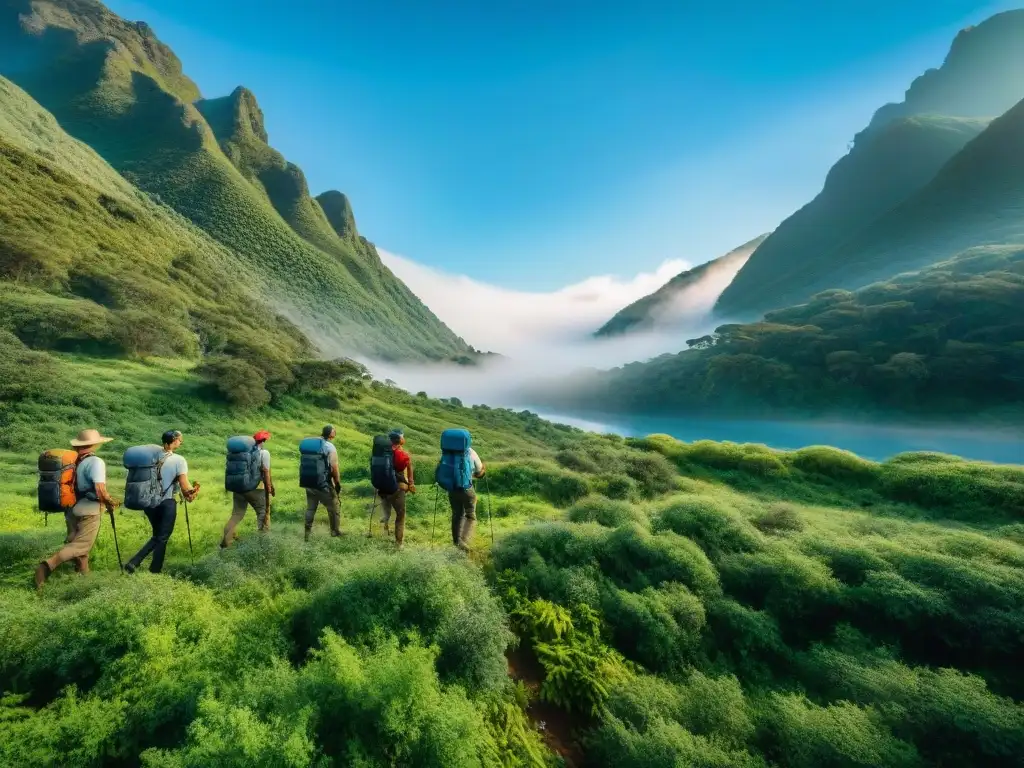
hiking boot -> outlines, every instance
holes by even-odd
[[[383,522],[383,529],[385,537],[390,537],[391,533],[389,525],[386,521],[384,524]]]
[[[344,535],[342,531],[338,530],[334,531],[332,531],[331,534],[332,538],[340,537]]]
[[[404,548],[404,543],[402,542],[397,542],[396,545],[396,551],[402,551]]]
[[[307,542],[310,540],[311,533],[311,529],[306,529],[304,533],[304,541]]]
[[[129,575],[134,574],[137,568],[135,564],[128,562],[124,568],[125,572]]]
[[[52,572],[52,571],[47,562],[44,561],[40,563],[35,572],[34,579],[35,585],[37,590],[40,590]]]

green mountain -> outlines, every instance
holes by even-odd
[[[223,279],[244,269],[237,256],[168,207],[132,186],[89,147],[67,135],[50,115],[17,86],[0,77],[0,281],[0,326],[31,347],[113,354],[229,355],[256,363],[269,376],[271,361],[311,355],[311,346],[299,330],[273,312],[254,311],[261,298],[241,281]]]
[[[974,28],[959,33],[942,68],[930,71],[913,82],[903,103],[886,105],[877,111],[869,126],[857,136],[850,152],[831,169],[821,194],[781,224],[748,261],[716,304],[716,312],[724,317],[745,318],[758,316],[767,310],[803,301],[815,292],[833,287],[855,287],[918,265],[895,254],[880,270],[860,270],[857,262],[849,263],[839,248],[927,185],[945,164],[985,128],[987,121],[1007,111],[1024,96],[1024,10],[998,14]],[[941,260],[961,248],[936,254],[932,261]]]
[[[256,290],[273,310],[293,320],[325,354],[358,352],[383,358],[443,358],[468,354],[469,347],[452,333],[382,265],[373,246],[352,229],[339,236],[321,205],[310,196],[303,173],[269,146],[261,111],[252,94],[240,88],[226,98],[203,100],[172,51],[157,40],[148,26],[124,21],[93,0],[17,0],[0,11],[0,72],[21,86],[55,116],[64,130],[92,147],[129,181],[172,207],[237,256],[239,267],[232,276]]]
[[[720,257],[678,274],[656,291],[640,299],[621,310],[593,335],[597,337],[608,337],[660,327],[670,328],[683,318],[692,318],[704,315],[710,308],[717,295],[708,296],[703,290],[699,296],[694,293],[702,282],[708,286],[706,290],[714,290],[715,286],[707,285],[713,281],[717,286],[720,280],[727,284],[759,245],[767,238],[766,233]]]
[[[648,413],[715,413],[729,415],[823,415],[865,412],[943,418],[1001,414],[1001,418],[1019,420],[1024,410],[1024,246],[979,247],[918,273],[911,273],[855,291],[829,290],[814,297],[809,303],[768,313],[761,323],[722,325],[711,335],[689,341],[690,350],[604,372],[585,372],[547,385],[525,395],[530,403],[577,411]]]

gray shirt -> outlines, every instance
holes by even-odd
[[[73,514],[80,517],[98,515],[101,511],[101,504],[96,500],[95,485],[106,483],[106,471],[105,462],[97,456],[90,455],[79,461],[76,471],[76,490],[78,494],[78,500],[73,510]]]
[[[187,474],[188,469],[186,460],[181,456],[173,453],[165,452],[162,456],[163,463],[160,470],[160,476],[161,488],[166,489],[160,501],[170,500],[179,489],[179,485],[176,478],[180,475]]]

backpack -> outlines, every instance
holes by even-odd
[[[75,506],[77,500],[76,475],[78,459],[78,453],[73,450],[55,449],[46,451],[39,456],[38,463],[39,476],[37,494],[39,510],[45,513],[54,512],[62,512]]]
[[[399,489],[399,481],[394,465],[394,451],[390,437],[386,435],[378,435],[373,438],[373,443],[370,461],[370,480],[373,487],[383,496],[391,495]]]
[[[325,446],[327,441],[322,438],[310,437],[302,440],[299,445],[300,454],[299,483],[302,488],[318,490],[329,490],[331,486],[330,460]]]
[[[168,489],[162,485],[161,472],[165,457],[164,449],[158,445],[151,444],[127,448],[123,456],[123,465],[127,470],[127,475],[123,505],[127,508],[140,511],[153,508],[159,505]]]
[[[442,432],[440,441],[442,453],[441,459],[435,471],[435,482],[446,491],[463,490],[471,488],[473,484],[473,469],[470,455],[471,437],[469,432],[464,429],[447,429]]]
[[[261,450],[252,436],[233,436],[227,440],[227,452],[225,472],[225,489],[230,492],[239,493],[247,493],[257,489],[262,479],[261,470]]]

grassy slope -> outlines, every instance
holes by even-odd
[[[194,85],[181,73],[180,63],[148,30],[123,21],[90,0],[34,3],[31,14],[20,19],[9,10],[0,20],[11,46],[0,59],[0,69],[21,85],[57,117],[64,129],[94,148],[119,171],[145,191],[154,193],[236,253],[246,265],[252,283],[274,297],[275,307],[293,317],[326,352],[355,351],[392,357],[441,357],[464,353],[468,348],[407,293],[396,289],[383,296],[369,292],[337,257],[302,238],[310,221],[319,225],[320,235],[331,235],[325,217],[307,192],[299,170],[287,164],[263,142],[249,142],[235,159],[249,178],[227,158],[199,110],[191,104],[199,97]],[[419,319],[405,332],[399,331],[406,312]],[[291,221],[284,219],[271,202],[275,202]],[[257,177],[262,170],[270,191]]]
[[[197,354],[201,344],[207,351],[268,349],[278,356],[293,357],[308,346],[296,330],[270,313],[250,318],[254,295],[236,283],[219,280],[219,275],[239,269],[235,256],[170,209],[157,204],[129,184],[89,148],[61,131],[53,117],[13,84],[0,78],[0,275],[5,281],[0,324],[34,347],[95,348],[116,352],[146,352],[150,345],[165,345],[181,354]],[[154,328],[149,313],[159,307],[164,320]]]
[[[845,287],[861,275],[837,259],[825,255],[925,185],[945,163],[984,128],[986,121],[935,117],[901,118],[858,142],[852,150],[831,169],[821,194],[783,222],[753,254],[717,302],[715,311],[726,317],[747,317],[804,300],[817,291],[829,287]],[[900,268],[899,262],[894,262],[892,274]]]
[[[949,760],[1010,766],[1021,745],[1024,709],[992,692],[1024,697],[1014,657],[1024,602],[1024,544],[1017,521],[1024,512],[1024,471],[919,454],[876,465],[828,448],[781,454],[758,446],[601,438],[505,411],[460,408],[377,385],[355,387],[327,410],[286,397],[277,408],[241,414],[219,406],[177,361],[134,363],[62,356],[54,373],[60,393],[37,393],[36,400],[4,401],[0,501],[0,687],[31,696],[1,705],[9,728],[0,750],[5,764],[126,765],[143,749],[167,749],[158,765],[239,764],[273,757],[275,764],[303,766],[320,750],[344,765],[343,749],[365,750],[366,764],[491,765],[540,747],[512,721],[523,700],[495,708],[507,639],[480,570],[463,566],[446,545],[447,514],[442,501],[434,553],[429,550],[434,507],[428,479],[440,429],[453,425],[470,427],[489,469],[497,547],[490,553],[487,517],[482,514],[473,561],[516,570],[520,597],[597,610],[609,644],[638,667],[609,662],[603,714],[595,719],[579,712],[544,736],[556,747],[579,739],[593,762],[619,765],[670,765],[702,754],[709,765],[757,765],[763,757],[784,765],[937,765]],[[166,576],[118,577],[109,523],[104,523],[95,553],[95,574],[83,581],[59,571],[42,600],[32,599],[28,582],[33,562],[60,544],[60,520],[45,527],[33,507],[35,453],[90,423],[118,438],[105,450],[114,491],[123,487],[119,451],[173,426],[184,430],[191,477],[205,488],[189,512],[197,562],[191,567],[182,519],[171,541]],[[257,536],[251,516],[244,521],[238,548],[220,555],[215,546],[231,505],[221,486],[224,437],[269,427],[277,494],[269,537]],[[410,501],[408,551],[396,558],[382,537],[366,540],[369,436],[396,424],[405,426],[421,489]],[[345,486],[343,540],[330,540],[321,511],[312,545],[301,546],[303,495],[296,485],[296,442],[329,420],[336,425]],[[149,535],[142,516],[125,510],[116,517],[122,555],[128,557]],[[416,643],[399,652],[387,638],[412,627],[442,655],[419,657]],[[307,688],[319,668],[307,647],[330,649],[334,674]],[[527,655],[538,652],[537,639],[515,618]],[[550,705],[535,704],[537,716],[555,725]],[[958,668],[965,676],[934,677],[938,666]],[[675,702],[698,697],[704,714]],[[81,650],[104,665],[75,664]],[[73,698],[59,690],[68,681],[79,685]],[[82,727],[93,736],[72,752]],[[878,680],[902,679],[895,690]]]
[[[531,393],[529,401],[574,410],[663,413],[719,412],[729,415],[811,414],[820,415],[876,412],[948,419],[954,415],[975,417],[989,408],[991,418],[1019,420],[1024,397],[1024,330],[1019,317],[1024,300],[1024,250],[1019,246],[978,248],[918,273],[912,273],[853,292],[838,290],[824,292],[805,304],[769,313],[763,322],[719,327],[717,334],[698,341],[697,348],[601,373],[589,373],[551,384],[548,390]]]
[[[735,268],[736,264],[749,258],[751,251],[759,246],[770,235],[763,235],[716,259],[676,275],[670,281],[653,293],[640,299],[621,310],[593,335],[600,337],[612,336],[653,327],[657,324],[657,315],[660,310],[668,305],[685,290],[700,281],[712,267]],[[685,308],[680,308],[680,314],[685,313]]]

